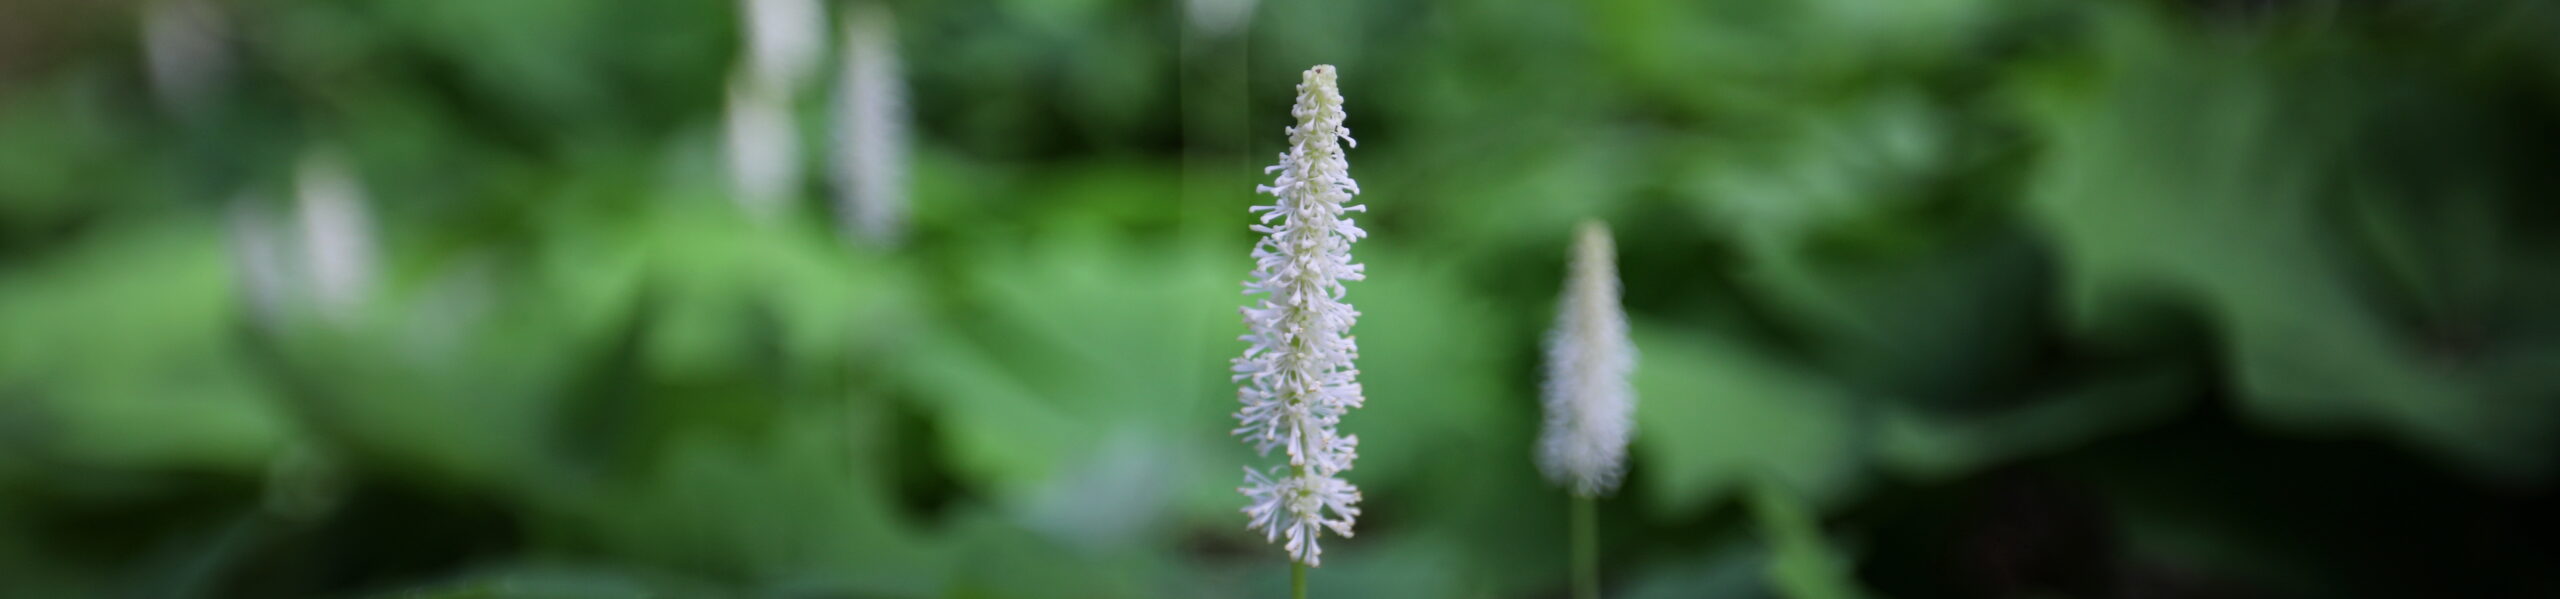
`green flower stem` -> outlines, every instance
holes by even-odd
[[[1307,567],[1304,563],[1293,560],[1291,562],[1291,599],[1305,599],[1307,595],[1306,575]]]
[[[1572,543],[1572,563],[1574,582],[1573,596],[1577,599],[1599,599],[1599,568],[1595,500],[1585,495],[1573,494],[1571,526]]]
[[[1306,588],[1306,574],[1308,567],[1304,562],[1298,561],[1296,557],[1291,556],[1291,599],[1305,599],[1307,595]],[[1305,465],[1300,465],[1293,468],[1294,475],[1304,478],[1307,474]]]

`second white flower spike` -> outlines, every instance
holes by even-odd
[[[1635,398],[1630,380],[1636,361],[1621,303],[1613,240],[1604,224],[1588,220],[1579,227],[1554,327],[1545,340],[1546,368],[1543,393],[1545,418],[1538,463],[1547,478],[1583,497],[1596,497],[1615,492],[1624,469],[1625,452],[1631,436]]]

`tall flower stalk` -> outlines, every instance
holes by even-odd
[[[1291,148],[1267,172],[1277,172],[1275,182],[1256,191],[1274,196],[1273,204],[1252,207],[1261,217],[1251,230],[1264,235],[1251,252],[1256,264],[1244,293],[1261,297],[1242,309],[1249,346],[1233,363],[1233,380],[1239,384],[1240,427],[1233,430],[1264,455],[1281,448],[1289,464],[1260,470],[1247,466],[1244,488],[1250,528],[1264,532],[1267,540],[1282,541],[1293,562],[1293,590],[1303,597],[1304,568],[1320,564],[1319,538],[1325,530],[1349,538],[1361,497],[1358,488],[1339,477],[1356,459],[1357,437],[1336,433],[1339,418],[1364,402],[1354,365],[1358,348],[1349,333],[1359,313],[1343,301],[1346,282],[1363,279],[1363,266],[1351,262],[1350,245],[1367,234],[1345,215],[1366,207],[1348,204],[1360,189],[1347,173],[1344,144],[1356,145],[1343,123],[1344,115],[1333,66],[1320,64],[1304,72],[1292,112],[1297,124],[1286,129]]]
[[[728,87],[724,131],[725,151],[734,200],[756,218],[779,218],[788,208],[803,177],[800,142],[792,104],[824,54],[823,8],[814,0],[740,0],[742,38],[746,45]]]
[[[892,14],[883,2],[863,2],[848,6],[843,18],[841,73],[837,82],[833,136],[836,155],[831,164],[841,218],[848,233],[877,246],[894,245],[900,237],[907,210],[906,176],[908,143],[906,89],[902,79]]]
[[[758,83],[751,77],[733,77],[729,90],[724,123],[724,147],[734,200],[756,218],[765,219],[777,218],[785,212],[802,177],[799,141],[787,91]]]
[[[1545,417],[1538,462],[1544,475],[1573,494],[1571,519],[1575,597],[1597,599],[1598,585],[1595,500],[1616,491],[1624,470],[1625,453],[1632,430],[1635,399],[1630,380],[1636,357],[1621,304],[1613,241],[1604,224],[1589,220],[1579,226],[1554,327],[1546,339],[1546,377],[1543,393]]]
[[[296,174],[297,218],[309,266],[313,296],[324,316],[343,320],[351,317],[372,291],[377,267],[375,260],[375,232],[365,192],[354,171],[333,154],[315,153],[304,156]]]
[[[234,36],[234,30],[218,3],[205,0],[161,0],[144,5],[141,17],[141,40],[146,69],[154,96],[169,113],[183,117],[200,117],[214,96],[231,78],[234,62],[228,43]]]

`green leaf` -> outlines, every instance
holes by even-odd
[[[1768,573],[1772,586],[1791,599],[1859,599],[1867,596],[1854,579],[1851,559],[1826,539],[1813,507],[1786,490],[1783,482],[1761,481],[1754,484],[1750,497],[1751,512],[1759,531],[1772,552]]]
[[[1682,332],[1653,323],[1637,322],[1635,339],[1641,355],[1636,377],[1638,400],[1635,475],[1651,480],[1650,507],[1664,515],[1688,514],[1737,492],[1756,478],[1765,477],[1798,488],[1818,504],[1838,500],[1858,486],[1862,448],[1853,397],[1846,391],[1769,358],[1733,340],[1711,333]]]

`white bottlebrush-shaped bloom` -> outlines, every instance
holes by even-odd
[[[291,186],[291,201],[284,211],[264,206],[247,193],[233,200],[228,216],[227,241],[240,291],[261,324],[276,324],[286,318],[312,314],[343,321],[371,296],[377,269],[376,237],[363,188],[350,168],[325,152],[313,152],[300,159]]]
[[[1351,262],[1350,245],[1366,234],[1344,215],[1366,207],[1348,204],[1360,189],[1348,175],[1343,143],[1356,144],[1343,124],[1344,115],[1333,66],[1320,65],[1305,71],[1292,112],[1297,124],[1286,129],[1291,148],[1267,172],[1278,171],[1274,184],[1257,188],[1276,197],[1272,205],[1252,207],[1261,217],[1252,230],[1265,235],[1251,252],[1256,264],[1244,292],[1262,297],[1242,310],[1249,332],[1241,338],[1251,344],[1234,363],[1234,380],[1240,384],[1239,434],[1266,456],[1274,448],[1283,449],[1289,464],[1265,472],[1246,467],[1249,526],[1284,544],[1293,560],[1312,566],[1319,562],[1318,536],[1325,530],[1350,537],[1360,495],[1356,487],[1338,477],[1355,460],[1357,437],[1337,434],[1340,416],[1363,403],[1362,389],[1355,379],[1356,346],[1349,332],[1359,313],[1343,301],[1346,282],[1363,279],[1363,266]]]
[[[786,210],[802,178],[801,147],[791,106],[819,63],[824,49],[823,8],[814,0],[739,0],[741,36],[744,45],[740,61],[728,84],[726,109],[723,126],[726,159],[734,200],[754,217],[771,219]]]
[[[295,266],[292,234],[285,230],[279,217],[270,209],[261,207],[254,199],[245,196],[231,200],[227,215],[226,239],[235,278],[242,296],[260,324],[273,324],[287,313],[298,283],[300,269]]]
[[[1191,25],[1201,32],[1216,35],[1224,35],[1238,30],[1249,21],[1258,0],[1186,0],[1185,12]]]
[[[1580,225],[1554,327],[1545,340],[1546,375],[1543,393],[1545,421],[1538,462],[1546,477],[1581,496],[1592,497],[1614,492],[1620,481],[1632,427],[1635,398],[1630,381],[1636,359],[1621,304],[1613,243],[1606,227],[1595,221]]]
[[[226,44],[232,33],[230,24],[221,11],[205,0],[162,0],[145,5],[141,18],[141,40],[151,87],[164,107],[174,113],[189,111],[201,104],[224,82],[232,69],[232,58]]]
[[[820,64],[824,48],[823,9],[816,0],[741,0],[742,36],[746,44],[744,67],[755,84],[786,91],[798,90]]]
[[[787,96],[770,87],[753,83],[750,78],[735,78],[730,86],[724,124],[725,154],[735,200],[750,213],[760,217],[770,218],[784,210],[802,176],[798,140]]]
[[[374,231],[364,191],[353,172],[343,163],[327,155],[315,154],[302,159],[296,177],[297,217],[302,235],[302,248],[308,258],[314,297],[325,314],[342,318],[364,301],[372,288],[375,265],[374,250]]]
[[[849,7],[844,16],[841,69],[836,91],[833,141],[836,157],[831,163],[839,211],[850,234],[879,245],[894,244],[901,233],[906,212],[907,108],[891,12],[879,2],[862,2]]]

